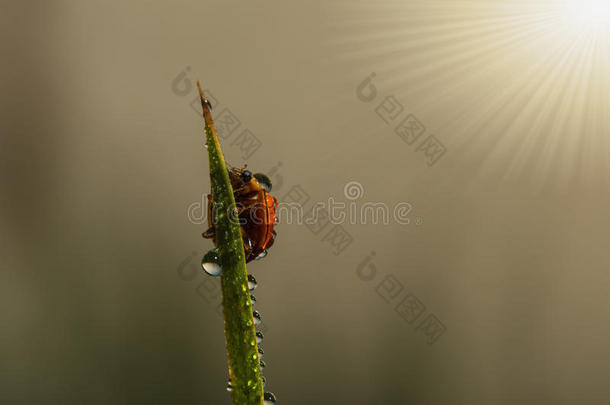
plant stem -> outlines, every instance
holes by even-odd
[[[234,405],[263,405],[263,393],[262,376],[253,321],[253,311],[248,288],[246,263],[240,226],[236,212],[236,205],[226,165],[213,122],[210,109],[199,81],[197,83],[203,110],[213,200],[213,208],[215,215],[215,234],[222,274],[221,279],[222,300],[229,371],[233,388],[232,395]]]

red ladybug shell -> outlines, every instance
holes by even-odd
[[[244,179],[245,169],[229,168],[229,176],[231,181],[241,226],[246,262],[263,257],[267,254],[267,249],[273,245],[276,233],[274,227],[277,222],[276,212],[277,200],[268,191],[268,187],[261,183],[253,176],[249,179]],[[208,195],[208,217],[209,229],[202,235],[206,238],[215,238],[212,195]]]
[[[274,244],[274,227],[276,219],[275,208],[276,210],[276,201],[274,197],[265,190],[261,190],[257,198],[257,203],[247,214],[252,217],[242,227],[242,235],[249,239],[252,245],[252,254],[255,259],[257,253],[260,254]]]

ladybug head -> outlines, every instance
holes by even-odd
[[[254,177],[265,191],[270,192],[272,188],[272,184],[269,178],[269,177],[264,174],[260,173],[256,173],[255,172]]]
[[[242,181],[245,183],[247,183],[251,181],[252,177],[252,173],[248,170],[244,170],[241,175]]]

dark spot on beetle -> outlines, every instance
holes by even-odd
[[[254,176],[265,190],[268,192],[270,192],[272,188],[272,184],[269,178],[269,177],[264,174],[260,173],[255,173]]]

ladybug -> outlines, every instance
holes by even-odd
[[[245,167],[241,169],[229,166],[228,171],[229,177],[233,191],[244,244],[246,263],[256,259],[261,259],[267,255],[267,249],[273,245],[276,234],[273,226],[279,221],[276,215],[277,199],[270,194],[272,186],[270,179],[262,173],[253,174]],[[208,229],[201,235],[205,238],[215,240],[215,219],[213,209],[213,200],[212,195],[208,193]]]

